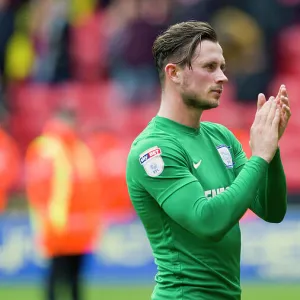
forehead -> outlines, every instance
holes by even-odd
[[[211,42],[213,41],[204,40],[196,48],[193,60],[194,62],[199,63],[210,61],[214,61],[220,63],[225,63],[225,60],[223,56],[223,52],[222,48],[219,43]]]

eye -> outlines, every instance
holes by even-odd
[[[213,71],[215,68],[215,64],[212,63],[212,64],[205,65],[207,66],[205,67],[209,70]]]

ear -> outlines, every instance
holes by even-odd
[[[181,72],[177,65],[172,63],[168,63],[165,67],[165,73],[167,78],[168,78],[175,83],[180,83]]]

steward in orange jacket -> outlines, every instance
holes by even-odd
[[[52,120],[47,123],[42,135],[34,140],[29,146],[25,159],[26,175],[26,188],[31,211],[31,215],[45,255],[51,259],[49,279],[48,283],[49,299],[57,299],[53,296],[55,284],[63,278],[67,278],[67,282],[71,289],[71,293],[77,295],[71,299],[78,299],[78,278],[82,263],[83,255],[91,250],[99,230],[100,218],[100,207],[101,199],[99,193],[99,184],[93,155],[87,146],[77,136],[75,130],[75,120],[73,112],[63,110]]]

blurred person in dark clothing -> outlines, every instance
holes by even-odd
[[[68,17],[69,11],[69,6],[68,2],[64,1],[42,0],[44,1],[32,0],[31,11],[31,35],[35,45],[36,52],[35,71],[34,69],[33,79],[39,82],[57,83],[66,81],[72,78],[70,70],[69,39],[70,37],[70,25]]]
[[[6,60],[5,60],[7,45],[14,31],[15,13],[18,6],[18,1],[0,0],[0,23],[1,27],[0,36],[0,74],[1,78],[0,97],[0,102],[3,104],[5,101],[5,96],[7,81],[5,74],[6,64]]]
[[[0,69],[2,77],[4,73],[5,55],[7,43],[14,30],[14,10],[9,3],[11,1],[7,0],[1,0],[0,3],[0,22],[1,26],[0,37]]]
[[[105,7],[109,6],[109,4],[113,1],[109,0],[99,0],[97,1],[98,5],[97,5],[100,9],[107,8]]]
[[[173,16],[173,21],[176,22],[182,22],[188,20],[193,19],[197,20],[200,19],[204,21],[209,21],[213,12],[215,11],[215,7],[214,2],[217,0],[175,0],[176,5],[175,8]]]
[[[168,0],[141,0],[132,2],[136,9],[136,14],[116,35],[112,37],[110,45],[110,74],[113,80],[123,89],[129,103],[137,103],[151,101],[155,99],[158,93],[158,82],[156,70],[153,65],[153,60],[151,50],[152,45],[155,38],[162,30],[166,28],[169,23],[172,5],[172,1]]]

